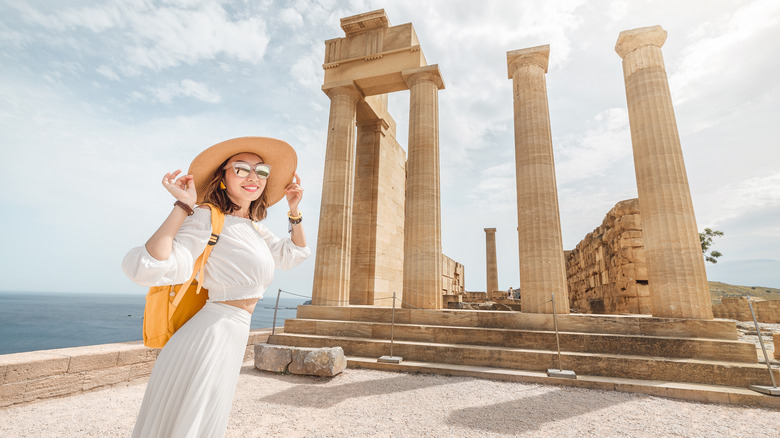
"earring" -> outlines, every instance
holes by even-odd
[[[224,190],[225,188],[226,190],[226,187],[223,181],[220,181],[220,188]]]

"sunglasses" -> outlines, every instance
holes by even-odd
[[[269,177],[271,168],[270,165],[263,163],[258,164],[253,167],[249,164],[245,162],[238,161],[231,163],[222,168],[226,170],[232,168],[236,176],[240,178],[246,178],[253,171],[259,179],[266,179]]]

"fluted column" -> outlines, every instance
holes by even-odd
[[[695,217],[661,48],[665,42],[667,33],[659,25],[621,32],[615,48],[623,63],[630,127],[647,265],[648,280],[653,316],[712,319],[711,302]]]
[[[492,293],[498,290],[497,254],[496,249],[496,228],[485,228],[484,230],[486,234],[486,275],[487,279],[486,290],[487,296],[490,297]]]
[[[351,224],[352,214],[354,167],[356,104],[362,97],[360,92],[352,85],[331,87],[325,91],[331,100],[320,213],[312,301],[312,305],[347,305],[349,298]]]
[[[407,167],[404,252],[403,300],[413,307],[429,309],[442,309],[442,272],[440,184],[438,114],[438,90],[445,88],[437,64],[403,71],[402,74],[410,90],[409,133]]]
[[[523,312],[533,313],[552,313],[551,294],[555,293],[556,313],[568,313],[569,309],[555,173],[545,75],[549,57],[549,45],[507,52],[508,75],[513,81],[516,170],[517,193],[519,262]]]

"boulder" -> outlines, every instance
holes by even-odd
[[[287,367],[292,361],[292,347],[259,343],[255,345],[255,367],[261,370],[281,373],[287,371]]]
[[[260,370],[280,373],[287,372],[294,374],[301,374],[321,376],[334,376],[342,372],[346,367],[347,361],[342,348],[338,347],[309,348],[267,344],[255,344],[255,367]]]
[[[292,353],[292,362],[289,367],[289,372],[295,374],[303,374],[321,376],[334,376],[340,373],[346,368],[347,360],[341,347],[323,348],[306,348],[294,347]]]

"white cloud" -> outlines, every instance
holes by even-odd
[[[615,164],[631,156],[632,152],[627,110],[620,108],[612,108],[599,113],[594,119],[596,126],[583,133],[574,133],[566,135],[557,142],[555,154],[558,183],[563,185],[580,179],[603,175]]]
[[[303,25],[303,19],[300,13],[292,8],[285,8],[279,14],[281,21],[293,27],[298,27]]]
[[[222,5],[215,1],[170,2],[162,7],[130,0],[123,0],[101,5],[81,8],[65,8],[53,13],[46,13],[27,5],[18,7],[26,20],[49,30],[56,37],[63,32],[86,31],[92,34],[81,39],[88,44],[111,47],[112,53],[105,54],[114,63],[110,67],[127,75],[134,75],[144,70],[158,71],[184,64],[194,65],[199,62],[223,56],[245,62],[256,64],[263,59],[269,39],[264,21],[258,17],[233,20]],[[95,35],[99,38],[98,42],[94,41]]]

